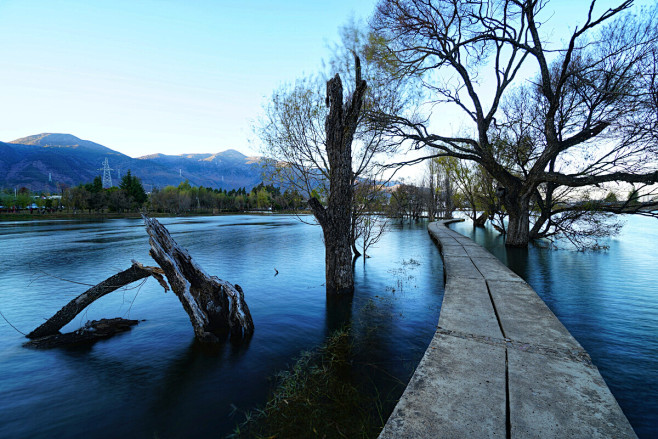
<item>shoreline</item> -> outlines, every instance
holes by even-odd
[[[80,212],[76,213],[42,213],[34,212],[32,213],[0,213],[0,223],[5,222],[26,222],[39,221],[68,220],[101,221],[111,219],[141,219],[142,212],[118,213],[84,213]],[[266,216],[273,215],[310,214],[310,211],[279,211],[275,212],[267,211],[238,211],[234,212],[217,212],[219,213],[206,212],[177,214],[156,212],[146,212],[150,217],[157,218],[193,217],[210,216],[245,215],[257,215]]]

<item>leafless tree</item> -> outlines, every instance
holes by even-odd
[[[354,258],[364,255],[364,264],[367,257],[366,251],[380,240],[384,234],[388,229],[388,221],[379,217],[386,202],[385,188],[383,184],[375,179],[361,179],[355,183],[355,193],[353,206],[352,223],[352,249]]]
[[[433,133],[428,118],[420,118],[418,108],[399,113],[381,113],[379,123],[389,135],[410,141],[415,149],[431,148],[430,157],[448,156],[477,163],[497,181],[501,203],[509,218],[505,244],[512,246],[526,246],[531,238],[531,211],[533,202],[539,203],[559,187],[582,188],[614,182],[650,185],[658,183],[658,168],[655,152],[656,139],[649,129],[640,129],[655,119],[651,88],[656,49],[656,7],[635,15],[628,13],[633,1],[623,1],[613,8],[596,13],[595,0],[591,2],[587,15],[562,47],[551,44],[545,30],[548,19],[545,9],[547,0],[518,0],[480,1],[458,0],[381,0],[371,25],[379,43],[376,48],[382,63],[388,63],[395,75],[413,78],[427,91],[429,108],[457,108],[472,125],[473,135],[461,136],[448,132]],[[523,115],[503,111],[503,104],[513,92],[529,98]],[[609,211],[650,214],[656,203],[638,203],[632,206],[607,206]],[[531,61],[539,67],[535,80],[521,85],[520,68]]]

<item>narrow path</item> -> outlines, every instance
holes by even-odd
[[[633,430],[588,354],[559,321],[529,285],[479,245],[446,227],[446,221],[430,223],[428,230],[440,249],[444,264],[445,292],[436,333],[397,406],[380,435],[380,439],[415,438],[637,438]]]

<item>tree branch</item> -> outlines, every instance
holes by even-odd
[[[562,174],[555,172],[544,173],[543,181],[571,187],[580,187],[594,185],[602,183],[620,181],[620,182],[653,184],[658,183],[658,171],[645,174],[638,174],[623,172],[615,172],[608,174],[583,176]]]
[[[27,338],[33,339],[58,334],[60,329],[73,320],[79,313],[96,300],[122,287],[139,280],[152,276],[156,278],[166,291],[169,289],[162,276],[164,272],[158,267],[152,267],[144,266],[138,262],[133,261],[133,265],[129,268],[108,278],[100,283],[94,286],[78,296],[62,308],[53,316],[37,328],[28,334]]]

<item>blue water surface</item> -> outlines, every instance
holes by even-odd
[[[427,235],[426,223],[394,225],[371,252],[372,259],[355,263],[355,300],[337,307],[326,302],[324,286],[324,252],[320,227],[302,224],[295,216],[229,216],[162,219],[163,223],[206,272],[242,286],[255,323],[255,334],[249,343],[239,346],[226,343],[210,347],[195,342],[190,322],[175,294],[165,292],[152,278],[140,286],[114,292],[95,302],[63,330],[75,330],[88,320],[117,317],[145,320],[130,331],[87,348],[40,350],[23,348],[24,337],[0,319],[0,438],[224,437],[251,410],[265,403],[275,373],[290,366],[302,350],[318,347],[330,332],[350,322],[357,336],[367,337],[369,363],[391,381],[381,380],[382,393],[401,392],[430,341],[437,323],[443,291],[442,266],[438,251]],[[126,219],[97,222],[68,221],[0,222],[0,312],[19,330],[28,333],[89,286],[66,281],[94,284],[130,266],[132,258],[147,265],[154,264],[148,254],[148,238],[141,220]]]
[[[528,249],[506,249],[503,237],[491,229],[473,228],[470,222],[452,224],[452,228],[481,244],[528,282],[590,355],[639,437],[649,439],[658,437],[658,219],[628,216],[621,235],[603,242],[610,247],[608,251],[580,252],[565,250],[552,250],[531,245]]]

